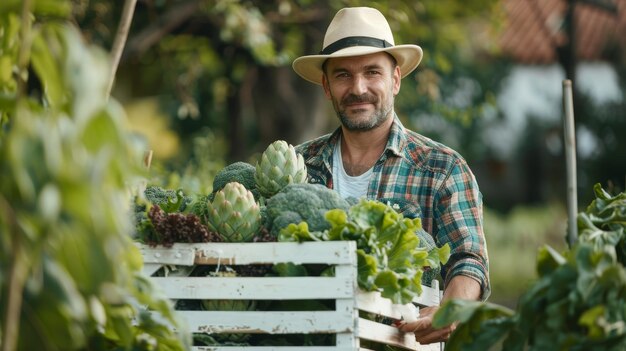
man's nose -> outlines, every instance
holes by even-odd
[[[365,78],[363,76],[359,75],[355,75],[353,79],[352,89],[352,93],[357,96],[359,96],[367,92],[367,82]]]

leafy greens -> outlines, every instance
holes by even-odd
[[[353,240],[357,245],[358,267],[358,285],[366,291],[380,290],[382,296],[391,299],[393,303],[406,304],[422,292],[421,279],[425,269],[438,267],[446,263],[450,255],[450,250],[448,245],[428,251],[421,247],[417,232],[423,231],[420,220],[405,218],[388,204],[373,200],[362,200],[349,208],[347,212],[341,209],[333,209],[326,212],[325,217],[332,227],[328,230],[311,232],[306,222],[291,224],[280,232],[279,241],[298,241]]]

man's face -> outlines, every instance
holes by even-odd
[[[392,115],[395,95],[399,92],[401,75],[399,68],[387,53],[377,53],[369,55],[340,58],[331,58],[326,61],[323,79],[323,85],[326,95],[332,102],[335,110],[344,127],[352,131],[365,131],[370,130],[380,125]]]

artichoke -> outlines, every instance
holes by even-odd
[[[212,201],[207,201],[207,226],[213,231],[217,232],[222,239],[226,242],[247,242],[251,241],[259,230],[261,225],[260,207],[256,202],[252,193],[244,187],[241,183],[236,182],[232,182],[225,185],[224,188],[216,193]]]
[[[282,140],[277,140],[268,146],[261,156],[261,160],[256,165],[255,179],[259,193],[266,198],[270,198],[289,184],[296,183],[306,183],[307,171],[302,155],[297,153],[293,146]]]

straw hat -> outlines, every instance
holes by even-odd
[[[317,55],[302,56],[293,61],[292,66],[295,72],[308,81],[321,85],[322,79],[322,65],[328,58],[366,55],[381,52],[387,52],[395,58],[400,68],[402,77],[406,76],[417,67],[421,60],[423,55],[421,47],[414,45],[395,45],[392,32],[387,21],[381,12],[375,9],[366,7],[354,7],[339,10],[329,25],[325,34],[322,51]]]

